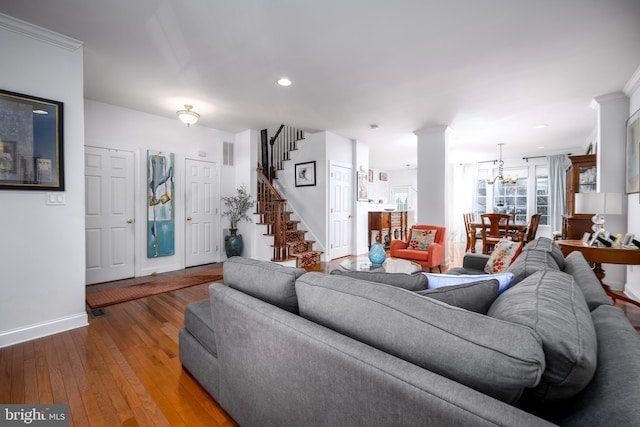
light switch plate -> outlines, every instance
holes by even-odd
[[[65,194],[62,192],[50,192],[46,193],[46,204],[49,206],[61,206],[66,204]]]

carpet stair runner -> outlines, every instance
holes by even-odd
[[[304,239],[307,232],[298,228],[300,221],[290,219],[293,212],[288,209],[287,202],[274,187],[260,165],[258,169],[258,186],[257,209],[256,214],[260,215],[259,224],[267,225],[267,236],[274,236],[274,255],[271,261],[278,262],[296,260],[296,267],[305,269],[309,271],[320,271],[320,258],[323,252],[313,250],[314,241]],[[297,142],[304,138],[302,131],[282,125],[274,138],[271,139],[272,155],[271,163],[275,166],[268,171],[272,179],[277,179],[275,171],[284,169],[284,162],[290,159],[289,152],[297,149]]]

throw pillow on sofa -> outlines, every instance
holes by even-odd
[[[506,322],[465,310],[392,286],[317,273],[308,273],[296,280],[296,286],[301,316],[350,337],[506,402],[515,403],[526,388],[535,387],[539,381],[545,365],[544,355],[539,337],[532,329],[518,324]]]
[[[428,284],[427,278],[420,272],[412,274],[398,273],[371,272],[361,271],[351,271],[337,270],[337,269],[330,272],[331,275],[338,275],[350,277],[355,279],[364,280],[390,285],[413,291],[417,291],[426,289]]]
[[[495,279],[490,279],[450,286],[446,286],[433,289],[427,289],[415,292],[418,294],[427,297],[432,298],[456,307],[482,314],[486,314],[488,310],[498,295],[499,287],[499,282]]]
[[[465,274],[456,275],[450,274],[422,273],[428,278],[428,289],[434,289],[446,286],[458,285],[460,284],[480,281],[494,279],[498,280],[499,284],[499,295],[506,290],[512,285],[514,278],[513,273],[507,272],[506,273],[492,274],[477,274],[479,275]]]
[[[597,357],[597,343],[594,325],[584,297],[579,287],[571,275],[550,269],[532,274],[496,299],[487,315],[494,318],[529,327],[535,330],[542,340],[546,359],[546,367],[540,383],[532,392],[538,400],[555,400],[569,398],[580,392],[591,380],[596,369]]]
[[[522,249],[522,242],[516,242],[504,239],[496,245],[489,258],[484,268],[485,273],[495,274],[498,273],[505,272],[509,266],[513,263],[520,253]]]

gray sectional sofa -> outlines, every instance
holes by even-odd
[[[183,366],[241,426],[449,426],[638,425],[640,421],[640,338],[620,309],[613,307],[581,253],[574,252],[565,259],[550,239],[539,239],[529,243],[509,269],[515,277],[509,289],[498,295],[498,282],[492,279],[430,290],[424,276],[377,274],[321,274],[245,258],[232,258],[224,264],[224,284],[210,284],[210,299],[189,304],[185,314],[185,328],[180,331],[180,356]]]

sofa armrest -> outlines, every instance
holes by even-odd
[[[463,268],[467,269],[478,270],[483,271],[485,266],[490,258],[490,255],[469,253],[463,257]]]
[[[431,243],[428,247],[428,258],[436,265],[441,265],[444,261],[444,249],[442,245],[437,243]]]
[[[392,251],[400,249],[406,249],[408,246],[408,241],[398,240],[391,240],[390,245],[390,251]]]

